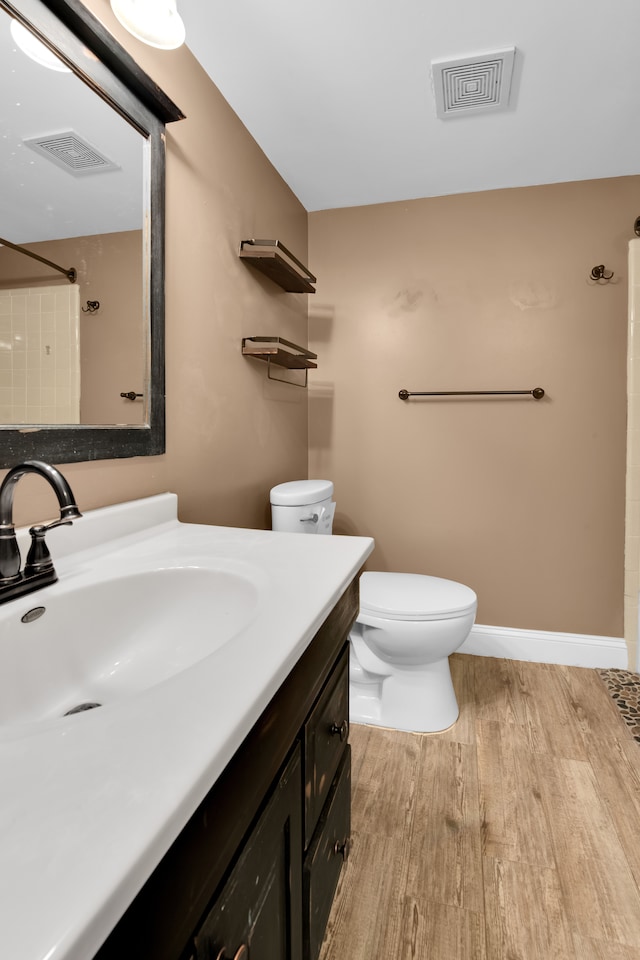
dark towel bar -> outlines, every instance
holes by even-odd
[[[408,391],[404,389],[400,390],[398,395],[400,399],[405,400],[415,396],[422,397],[466,396],[510,395],[525,395],[530,396],[536,400],[542,399],[545,395],[544,388],[537,387],[530,390],[513,390],[491,391],[457,391],[415,392]]]

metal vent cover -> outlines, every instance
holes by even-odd
[[[94,147],[72,130],[64,132],[36,137],[23,140],[24,144],[49,159],[68,172],[77,177],[89,174],[101,173],[120,169],[118,165],[110,160]]]
[[[450,60],[442,60],[432,61],[432,79],[436,105],[437,116],[442,119],[473,113],[504,110],[508,107],[515,56],[515,46],[491,53]]]

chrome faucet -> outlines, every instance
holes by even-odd
[[[57,575],[45,541],[46,532],[53,527],[69,524],[82,516],[75,502],[75,498],[67,481],[55,467],[40,461],[25,461],[9,470],[0,486],[0,604],[58,581]],[[13,500],[16,484],[27,473],[34,473],[44,478],[54,490],[60,506],[60,519],[47,525],[37,525],[30,528],[31,544],[24,568],[21,572],[21,558],[13,522]]]

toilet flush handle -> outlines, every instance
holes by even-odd
[[[306,517],[301,517],[299,522],[306,523],[314,523],[314,524],[318,522],[319,516],[316,512],[310,516]]]

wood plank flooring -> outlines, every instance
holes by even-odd
[[[352,853],[342,873],[319,960],[633,960],[640,958],[640,750],[594,670],[456,655],[450,661],[461,713],[458,723],[442,734],[420,735],[352,724],[351,737],[353,762]]]

